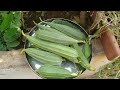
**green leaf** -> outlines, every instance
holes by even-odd
[[[17,40],[20,36],[21,35],[21,31],[20,27],[22,24],[21,25],[22,12],[20,11],[0,11],[0,50],[5,51],[7,50],[11,50],[16,49],[14,48],[20,44],[19,40],[18,42]]]
[[[2,41],[0,41],[0,51],[6,51],[7,50],[6,47]]]
[[[17,28],[10,28],[12,29],[8,30],[4,33],[4,37],[3,35],[5,41],[8,42],[12,42],[16,40],[20,37],[21,33],[21,32],[22,31]]]
[[[87,40],[85,44],[83,44],[83,46],[82,51],[87,59],[91,56],[92,50],[91,51],[91,46]]]
[[[22,13],[21,11],[15,11],[14,14],[14,19],[19,20],[21,19]]]
[[[0,31],[2,32],[8,28],[9,28],[10,25],[12,21],[13,17],[13,12],[9,12],[11,13],[7,14],[0,26]]]
[[[1,44],[0,42],[0,50],[2,50],[3,46],[2,42]]]
[[[2,18],[0,21],[0,25],[2,22]]]
[[[0,41],[1,39],[3,36],[3,35],[0,31]]]
[[[7,15],[9,11],[0,11],[0,15],[1,19],[4,19]]]
[[[2,51],[6,51],[7,49],[8,48],[4,45],[2,49]]]
[[[16,41],[12,42],[8,42],[6,43],[7,47],[15,47],[19,45],[21,43],[19,41]]]
[[[20,11],[16,11],[15,10],[13,19],[12,23],[13,25],[11,26],[17,27],[21,27],[21,25],[22,21],[21,23],[22,16],[22,12]]]

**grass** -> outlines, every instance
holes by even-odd
[[[102,30],[100,29],[107,26],[108,27],[108,31],[109,29],[115,36],[120,47],[120,11],[107,11],[103,13],[102,16],[103,17],[101,17],[96,21],[99,21],[97,25],[97,30],[95,34],[94,32],[94,35],[89,36],[95,38],[102,36],[101,35],[100,30]],[[91,77],[91,78],[98,79],[120,79],[120,58],[116,60],[114,60],[110,63],[100,68],[99,72],[98,72]],[[102,12],[97,12],[100,13]],[[102,25],[101,23],[102,21]]]
[[[96,73],[90,78],[99,79],[120,79],[120,59],[116,59],[118,60],[114,60],[110,63],[101,67],[99,70],[100,71]]]

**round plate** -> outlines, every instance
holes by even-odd
[[[85,69],[79,65],[75,64],[74,64],[71,62],[67,60],[66,60],[62,62],[61,67],[63,67],[68,70],[74,73],[76,72],[80,72],[81,70],[84,71]],[[36,74],[42,78],[43,78],[43,77],[39,75],[39,74],[34,71],[39,68],[43,65],[43,64],[37,61],[31,57],[27,54],[25,53],[27,60],[28,63],[31,68]],[[78,24],[70,20],[61,18],[51,18],[53,19],[48,19],[44,21],[47,22],[52,22],[54,20],[63,20],[68,22],[74,25],[75,27],[76,28],[77,28],[81,31],[87,36],[88,36],[87,32]],[[39,27],[35,26],[34,26],[29,33],[30,36],[34,36],[35,35],[35,31],[37,30],[41,30]],[[25,43],[24,48],[28,48],[31,47],[31,46],[28,40],[26,39]],[[42,22],[38,23],[40,24],[48,27],[51,27]],[[91,61],[92,56],[91,54],[90,59]],[[82,45],[82,43],[80,46],[81,49]]]

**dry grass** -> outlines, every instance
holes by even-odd
[[[92,79],[120,79],[120,59],[116,59],[118,60],[115,60],[112,62],[100,68],[99,72],[98,72],[95,74],[87,78]]]

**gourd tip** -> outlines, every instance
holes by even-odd
[[[24,49],[22,49],[20,53],[21,54],[26,50]]]
[[[32,22],[36,25],[39,25],[34,21]]]
[[[42,21],[41,17],[39,17],[40,21]]]
[[[40,21],[44,23],[47,23],[41,19],[41,17],[39,17]]]
[[[26,37],[25,33],[24,33],[22,29],[22,35]]]
[[[90,67],[90,70],[96,72],[96,69],[92,67]]]
[[[75,73],[70,74],[73,76],[77,76],[79,74]]]

